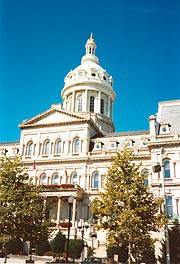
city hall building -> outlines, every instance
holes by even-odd
[[[34,184],[42,186],[44,199],[51,199],[52,205],[50,212],[52,220],[56,225],[54,235],[60,228],[66,235],[69,209],[68,197],[72,195],[73,199],[70,238],[83,236],[85,243],[95,249],[96,256],[106,257],[106,231],[96,230],[93,224],[92,217],[89,206],[90,202],[97,196],[99,191],[103,190],[106,179],[107,170],[118,150],[122,150],[125,145],[134,153],[135,163],[142,163],[141,170],[146,176],[145,182],[156,196],[165,196],[167,204],[167,214],[174,218],[179,218],[180,214],[180,100],[159,102],[156,115],[152,114],[149,118],[149,130],[142,130],[131,132],[115,132],[112,116],[115,97],[112,77],[100,66],[98,58],[95,54],[96,44],[91,34],[85,46],[85,54],[81,60],[81,64],[66,75],[61,93],[63,104],[54,104],[44,112],[22,122],[19,126],[21,130],[20,142],[0,143],[0,154],[10,156],[20,155]],[[161,171],[155,172],[156,164],[163,165]]]

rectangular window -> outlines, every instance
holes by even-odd
[[[166,212],[169,217],[172,217],[173,216],[173,212],[172,197],[170,196],[166,196]]]
[[[92,112],[93,114],[94,110],[94,96],[91,96],[90,99],[90,112]]]

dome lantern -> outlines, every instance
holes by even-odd
[[[81,63],[84,63],[86,61],[91,61],[97,64],[99,64],[99,60],[98,59],[95,55],[96,45],[95,40],[94,40],[91,32],[90,38],[87,41],[85,46],[86,50],[86,54],[82,57]]]

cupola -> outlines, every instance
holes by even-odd
[[[85,54],[81,60],[81,64],[73,70],[70,71],[66,76],[64,80],[65,84],[63,89],[61,93],[63,101],[63,108],[67,111],[84,115],[90,114],[91,117],[96,123],[102,132],[109,133],[114,131],[114,125],[112,119],[112,112],[113,105],[115,98],[115,93],[112,86],[113,82],[112,76],[109,75],[108,72],[99,65],[99,59],[95,55],[96,48],[96,44],[92,34],[92,32],[90,36],[85,45]]]

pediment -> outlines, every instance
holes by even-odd
[[[87,119],[82,117],[77,114],[75,114],[68,112],[67,112],[62,109],[61,109],[53,107],[52,108],[30,119],[25,121],[19,126],[20,128],[30,126],[45,126],[53,124],[67,123],[72,122],[76,122],[84,120],[86,120]]]

